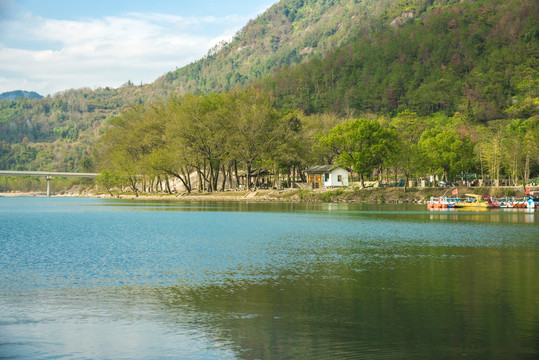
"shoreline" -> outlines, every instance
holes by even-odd
[[[121,194],[113,196],[107,193],[98,193],[92,190],[84,189],[73,189],[53,194],[50,197],[63,197],[109,199],[127,200],[204,201],[271,202],[340,203],[391,204],[425,204],[432,196],[437,197],[446,196],[451,197],[451,191],[456,188],[408,188],[389,187],[385,188],[345,189],[338,188],[305,190],[295,189],[272,190],[260,189],[249,191],[245,190],[204,193],[193,192],[189,193],[175,193],[171,194],[161,193],[141,193],[138,197],[131,193]],[[469,193],[474,193],[491,196],[493,198],[502,198],[507,196],[521,198],[525,196],[525,190],[521,187],[470,187],[458,186],[459,197]],[[46,192],[1,192],[0,197],[46,197]],[[539,191],[539,186],[531,187],[531,191]]]

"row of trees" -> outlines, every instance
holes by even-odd
[[[192,174],[196,173],[204,190],[215,191],[225,188],[227,180],[232,187],[233,174],[237,185],[239,181],[238,167],[246,170],[246,185],[250,188],[252,169],[261,167],[272,168],[293,166],[301,162],[302,149],[290,149],[300,144],[299,137],[304,134],[300,131],[300,122],[292,113],[282,117],[272,106],[265,95],[258,91],[252,91],[222,94],[194,95],[171,99],[166,103],[145,107],[141,105],[132,108],[114,119],[112,125],[101,139],[101,164],[106,171],[107,181],[121,179],[127,182],[136,193],[140,175],[146,175],[149,179],[173,177],[178,178],[189,192],[193,187]]]
[[[201,190],[216,191],[237,187],[243,174],[247,178],[246,186],[250,188],[254,176],[264,170],[276,174],[301,174],[308,165],[333,163],[348,167],[358,174],[360,181],[386,176],[411,178],[432,175],[452,182],[459,173],[477,172],[484,178],[500,179],[504,176],[512,182],[525,181],[539,174],[539,124],[535,119],[495,121],[485,125],[474,125],[458,114],[451,118],[441,115],[424,118],[406,110],[394,118],[370,116],[346,121],[334,115],[307,115],[293,112],[280,112],[273,108],[268,96],[261,91],[252,89],[247,91],[205,95],[190,95],[171,99],[166,103],[145,107],[141,105],[134,107],[115,118],[100,142],[100,164],[103,171],[101,182],[107,187],[126,182],[137,194],[141,175],[150,180],[176,177],[189,192],[193,190],[194,176]]]

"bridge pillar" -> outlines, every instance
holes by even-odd
[[[50,197],[50,181],[52,177],[51,176],[47,176],[46,178],[47,182],[47,197]]]

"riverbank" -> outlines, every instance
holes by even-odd
[[[119,193],[115,196],[105,193],[96,192],[94,188],[75,187],[67,191],[62,191],[52,196],[71,197],[76,197],[149,200],[160,200],[175,201],[179,200],[200,201],[263,201],[272,202],[276,201],[289,202],[332,202],[355,203],[408,203],[425,204],[431,197],[450,196],[454,188],[401,188],[397,187],[354,189],[321,189],[305,190],[295,189],[273,190],[259,189],[251,191],[231,191],[204,193],[195,192],[166,194],[162,193],[141,193],[138,197],[131,193]],[[519,198],[526,196],[523,187],[469,187],[459,186],[458,191],[459,196],[469,193],[487,195],[497,199],[508,196]],[[11,192],[7,193],[0,193],[0,196],[11,197],[47,196],[42,192]],[[539,191],[539,187],[530,188],[534,191]]]

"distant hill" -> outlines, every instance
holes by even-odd
[[[5,92],[1,94],[0,95],[0,100],[8,100],[6,101],[16,100],[19,98],[37,99],[41,99],[44,97],[43,96],[35,92],[31,92],[19,90],[15,90],[17,91]]]

